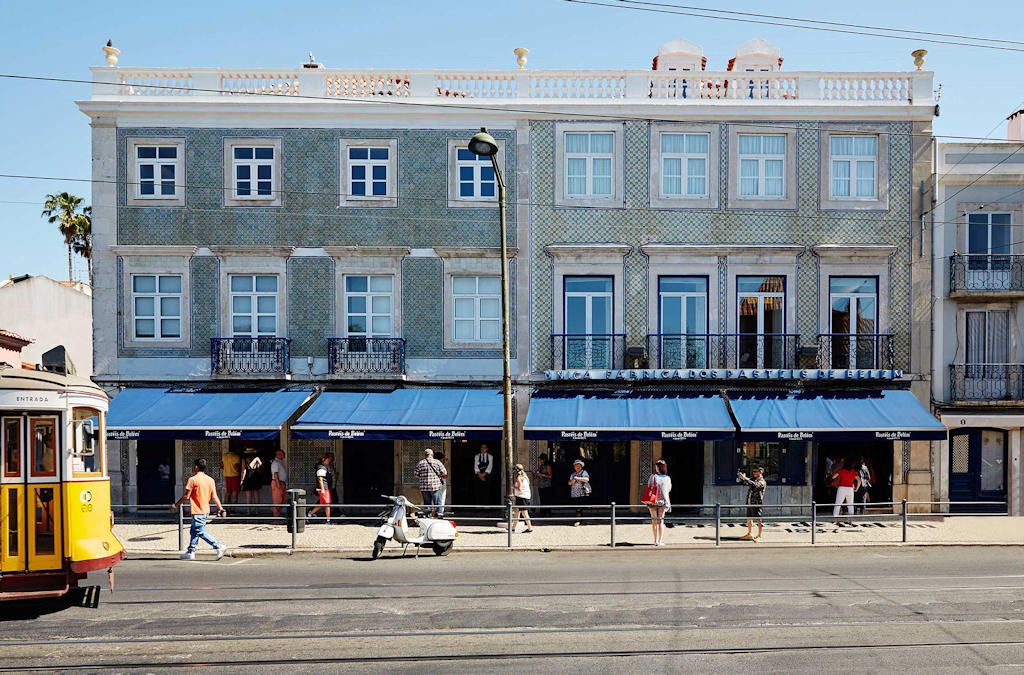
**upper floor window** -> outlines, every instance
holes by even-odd
[[[782,199],[785,195],[785,183],[786,135],[739,134],[738,139],[738,154],[740,165],[740,185],[739,196],[743,198],[750,197],[759,198]]]
[[[393,337],[393,277],[389,275],[370,276],[366,275],[345,276],[346,337]]]
[[[341,204],[353,206],[397,206],[397,139],[343,139],[340,146],[341,158]]]
[[[829,137],[831,164],[831,199],[875,199],[877,194],[876,179],[878,137],[872,136],[851,136],[833,135]]]
[[[136,196],[145,199],[174,199],[177,195],[178,148],[174,146],[136,145],[136,154],[137,188]]]
[[[182,312],[182,275],[153,275],[132,275],[133,340],[180,340],[182,336],[181,326]]]
[[[452,278],[454,337],[456,342],[496,342],[500,340],[501,315],[500,310],[500,278],[488,276],[459,276]]]
[[[230,300],[232,337],[273,337],[277,336],[278,320],[277,312],[278,302],[278,277],[274,275],[230,275]]]
[[[584,133],[568,132],[564,134],[565,162],[565,194],[567,198],[611,197],[613,193],[612,177],[614,154],[614,135],[610,133]]]
[[[968,253],[979,257],[971,260],[972,269],[986,269],[993,262],[987,257],[999,254],[1006,256],[1012,252],[1011,231],[1011,213],[992,213],[969,213],[967,217],[967,243]],[[1009,260],[1004,258],[995,262],[1008,266]]]
[[[234,198],[239,199],[272,199],[274,190],[275,151],[274,147],[248,146],[234,146],[232,154],[232,160],[234,180]]]
[[[496,177],[490,157],[478,156],[464,148],[458,148],[456,152],[457,192],[457,199],[468,200],[472,199],[483,200],[491,200],[496,199],[497,193]]]
[[[729,340],[729,348],[736,349],[736,360],[738,368],[783,368],[787,358],[787,339],[785,335],[785,276],[740,276],[737,280],[738,335]]]
[[[709,134],[703,133],[696,134],[684,133],[661,133],[662,186],[662,197],[705,197],[708,193],[708,172]]]

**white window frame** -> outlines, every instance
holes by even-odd
[[[501,279],[497,276],[484,274],[457,274],[452,276],[452,303],[451,322],[452,339],[457,343],[493,344],[501,340],[501,295],[500,291],[496,294],[481,293],[479,288],[481,279]],[[466,317],[458,317],[455,308],[459,299],[466,300],[472,300],[474,313],[472,318],[474,329],[472,338],[457,337],[456,326],[458,322],[470,320]],[[498,317],[482,317],[480,307],[481,301],[486,299],[496,301],[498,308]],[[461,279],[474,279],[476,290],[473,294],[460,293],[455,290],[456,282]],[[483,321],[496,322],[498,331],[497,338],[488,338],[482,337],[481,325]]]
[[[972,224],[971,220],[980,216],[984,216],[987,222],[982,224],[986,226],[987,246],[985,255],[992,256],[1000,256],[1004,255],[1008,256],[1012,254],[1014,245],[1013,237],[1014,225],[1013,213],[1010,211],[986,211],[984,212],[971,212],[966,214],[966,244],[965,251],[969,256],[971,253],[971,228]],[[992,249],[992,238],[993,225],[1009,228],[1009,238],[1010,250],[995,252]],[[996,224],[992,222],[993,215],[1006,216],[1009,222]]]
[[[829,170],[828,188],[830,192],[830,199],[838,201],[877,201],[878,189],[878,151],[879,145],[877,136],[873,136],[876,143],[875,153],[868,155],[833,155],[831,141],[835,138],[856,138],[873,137],[860,134],[847,134],[835,133],[828,136]],[[846,196],[837,195],[834,190],[834,182],[836,178],[834,172],[835,162],[847,162],[850,167],[848,178],[850,195]],[[859,179],[859,164],[869,162],[873,165],[872,178],[872,194],[864,196],[856,195]]]
[[[475,168],[483,166],[491,166],[490,158],[484,158],[478,161],[459,160],[458,155],[460,150],[466,150],[467,143],[464,137],[448,139],[448,206],[454,208],[476,207],[494,208],[490,205],[497,201],[497,183],[495,179],[495,195],[491,197],[482,196],[464,197],[460,195],[460,166],[471,165]],[[507,179],[510,173],[505,167],[505,139],[495,139],[498,145],[497,162]],[[480,185],[479,171],[474,171],[474,177],[475,195]]]
[[[580,124],[576,123],[556,123],[555,146],[555,204],[559,206],[601,206],[611,208],[620,208],[624,206],[623,137],[623,123]],[[593,159],[598,156],[593,153],[566,153],[566,137],[567,133],[582,133],[586,134],[609,133],[613,135],[613,151],[609,154],[600,153],[600,157],[611,159],[611,192],[606,195],[596,195],[592,193],[593,177]],[[587,158],[587,193],[583,195],[568,195],[568,162],[570,158]]]
[[[656,123],[651,125],[649,199],[652,208],[682,209],[687,208],[713,209],[718,207],[719,199],[720,140],[719,124],[684,124]],[[679,134],[705,134],[709,137],[708,150],[706,157],[706,194],[698,197],[686,195],[669,195],[663,193],[663,175],[664,161],[661,150],[661,136],[666,133]]]
[[[281,188],[282,182],[282,144],[279,138],[252,137],[225,139],[225,185],[224,196],[225,206],[243,206],[247,207],[280,206],[282,202]],[[273,159],[234,159],[235,148],[272,148]],[[254,194],[257,190],[257,174],[259,166],[271,166],[271,195]],[[236,169],[240,166],[250,166],[250,195],[238,195],[237,190]]]
[[[819,200],[821,210],[852,211],[883,211],[889,209],[889,145],[888,124],[868,123],[823,123],[819,138],[821,170]],[[834,197],[832,190],[832,165],[831,140],[832,136],[872,136],[876,138],[875,173],[875,195],[869,198],[855,196],[855,186],[851,185],[854,195],[850,197]],[[851,171],[856,171],[856,167],[851,165]]]
[[[126,205],[133,206],[173,207],[185,205],[184,159],[185,153],[185,139],[176,137],[129,137],[126,142],[125,161],[128,184],[126,188]],[[160,183],[159,176],[159,166],[174,166],[174,175],[175,192],[172,196],[159,194]],[[161,158],[149,159],[139,159],[137,155],[139,147],[172,147],[176,150],[174,159]],[[143,195],[141,191],[141,174],[140,167],[144,164],[154,164],[154,183],[156,195]]]
[[[279,306],[282,278],[276,274],[246,273],[228,273],[228,308],[230,337],[254,338],[263,337],[281,337],[281,324],[279,310]],[[251,292],[232,290],[232,284],[233,278],[248,277],[253,280],[253,288]],[[275,320],[275,329],[273,334],[260,333],[258,325],[259,317],[273,316]],[[236,333],[233,320],[237,316],[249,316],[251,320],[251,327],[248,333]],[[272,292],[257,290],[257,281],[258,277],[272,277],[276,279],[276,290]],[[235,312],[234,301],[235,297],[247,297],[251,299],[249,313]],[[272,297],[274,301],[274,314],[259,311],[258,306],[260,297]]]
[[[344,292],[344,329],[343,333],[345,337],[378,338],[395,337],[395,320],[394,316],[395,302],[395,276],[391,274],[344,274],[342,280]],[[367,330],[362,333],[353,333],[349,328],[349,298],[362,297],[366,302],[366,311],[354,315],[365,316]],[[391,329],[385,333],[376,332],[373,328],[373,317],[388,316]],[[367,282],[367,288],[366,292],[354,291],[347,291],[349,278],[365,278]],[[372,278],[388,278],[391,282],[391,291],[385,292],[372,290]],[[389,302],[389,311],[385,313],[373,312],[373,301],[374,297],[387,297]]]
[[[399,164],[398,157],[398,140],[393,138],[347,138],[339,141],[340,173],[339,205],[343,207],[397,207],[399,190],[397,176]],[[387,195],[353,195],[351,191],[352,183],[351,168],[358,165],[368,167],[367,189],[372,192],[372,166],[387,166]],[[388,152],[388,160],[349,159],[349,148],[386,148]]]
[[[784,200],[787,192],[786,167],[787,148],[784,147],[782,154],[770,154],[764,152],[745,154],[737,147],[737,156],[740,163],[740,183],[738,187],[740,199],[757,200]],[[768,161],[780,161],[782,165],[781,179],[782,183],[780,195],[769,195],[765,194],[767,178],[765,168]],[[758,170],[757,175],[757,194],[742,195],[742,163],[746,161],[756,161]],[[756,134],[744,133],[737,136],[738,141],[744,137],[776,138],[781,137],[784,141],[784,145],[788,144],[788,140],[784,134],[760,133]]]
[[[138,179],[134,183],[136,198],[143,199],[176,200],[177,196],[178,184],[178,148],[175,144],[161,145],[137,144],[135,148],[135,160]],[[173,175],[170,179],[172,192],[168,194],[163,192],[166,180],[163,175],[163,167],[170,167],[173,171]],[[156,157],[152,158],[143,158],[138,156],[142,149],[154,149]],[[144,178],[142,169],[146,166],[153,166],[153,178]],[[150,195],[143,192],[144,183],[152,183],[153,191]],[[173,150],[174,157],[162,157],[161,153],[167,150]]]
[[[132,342],[180,342],[184,339],[185,323],[183,315],[185,306],[184,298],[185,282],[182,274],[167,274],[138,272],[130,274],[128,279],[130,294],[130,312],[131,320],[129,331]],[[136,301],[140,298],[153,298],[154,312],[152,316],[139,317],[136,313]],[[159,286],[161,277],[177,277],[179,284],[179,291],[175,293],[161,292]],[[145,320],[150,318],[154,323],[154,335],[149,337],[138,335],[136,324],[139,319]],[[135,287],[135,278],[154,277],[154,290],[150,292],[136,292]],[[164,336],[162,332],[162,323],[164,319],[177,319],[179,327],[179,334],[175,336]],[[162,310],[162,299],[178,299],[178,314],[164,316]]]
[[[729,124],[728,129],[729,138],[728,149],[729,172],[728,189],[728,208],[746,210],[755,209],[778,210],[795,210],[797,206],[796,148],[797,142],[796,129],[791,126],[780,126],[776,128],[770,125],[749,125]],[[781,158],[783,162],[782,181],[782,196],[740,196],[741,176],[741,159],[758,159],[758,168],[759,192],[763,190],[764,172],[764,160]],[[739,136],[785,136],[785,150],[783,155],[740,155],[739,150]]]
[[[667,152],[662,148],[660,160],[662,172],[661,189],[660,197],[664,199],[701,199],[707,197],[708,189],[708,177],[710,148],[710,135],[706,133],[678,132],[662,132],[661,137],[662,141],[665,136],[672,135],[684,136],[684,146],[686,136],[702,136],[707,137],[708,145],[708,152],[702,153],[678,152]],[[701,177],[704,181],[704,193],[694,194],[687,191],[690,178],[695,177],[689,174],[689,163],[691,159],[704,160],[704,173]],[[666,160],[680,160],[681,173],[679,177],[681,190],[679,193],[670,193],[665,191],[665,180],[667,176]]]

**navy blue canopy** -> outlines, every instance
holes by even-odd
[[[794,440],[835,440],[858,441],[893,440],[941,440],[946,438],[947,430],[909,390],[884,390],[886,391],[774,395],[770,394],[730,395],[730,404],[740,426],[743,441]]]
[[[334,438],[361,440],[388,440],[392,439],[437,440],[455,439],[476,440],[500,439],[503,425],[503,400],[499,391],[473,389],[431,388],[427,389],[400,389],[390,392],[323,392],[291,428],[292,437],[301,439]]]
[[[308,390],[281,390],[269,392],[245,391],[186,390],[144,388],[121,391],[111,402],[107,418],[107,438],[114,440],[159,440],[236,438],[250,440],[274,439],[278,436],[283,425],[313,394]]]
[[[525,426],[525,438],[534,440],[603,441],[636,440],[720,440],[732,438],[736,428],[720,395],[696,396],[635,393],[627,396],[581,394],[565,396],[535,396],[531,400]]]

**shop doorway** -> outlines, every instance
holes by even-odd
[[[569,498],[568,478],[573,470],[573,461],[578,458],[584,459],[585,468],[589,475],[592,492],[590,502],[594,504],[608,504],[613,501],[619,504],[630,504],[630,443],[625,441],[617,442],[549,442],[549,453],[553,466],[553,484],[556,502],[562,504],[570,503]]]
[[[990,429],[974,428],[951,431],[949,443],[950,449],[949,496],[950,502],[981,501],[1002,503],[995,505],[978,505],[950,506],[953,511],[972,512],[981,511],[998,512],[1006,510],[1007,490],[1006,484],[1007,432],[1001,429]]]
[[[377,504],[381,502],[381,495],[394,495],[394,441],[355,441],[343,440],[342,461],[340,469],[343,492],[343,503],[352,504]]]
[[[868,442],[849,442],[833,441],[831,442],[816,442],[814,451],[813,494],[816,502],[827,504],[834,503],[836,490],[829,485],[829,466],[833,472],[841,465],[844,457],[851,456],[858,458],[862,457],[873,473],[872,487],[867,491],[867,508],[871,508],[871,503],[883,503],[892,501],[892,481],[894,445],[892,441]]]
[[[451,492],[451,504],[501,504],[503,491],[501,478],[502,474],[501,443],[499,439],[494,441],[451,441],[451,459],[445,462],[449,475],[449,488]],[[484,487],[479,487],[480,482],[476,473],[475,459],[483,445],[488,447],[488,453],[493,456],[491,477]]]
[[[662,442],[661,457],[667,463],[668,473],[672,481],[672,490],[670,496],[673,506],[673,511],[679,510],[675,505],[694,505],[703,503],[703,466],[704,444],[700,441],[684,441],[680,442]],[[640,476],[641,481],[645,478]]]
[[[175,444],[174,440],[152,441],[138,441],[136,450],[137,466],[138,503],[143,505],[172,504],[176,498],[174,494],[175,474],[174,460],[175,452]],[[191,466],[185,468],[191,473]],[[214,461],[213,457],[207,461]]]

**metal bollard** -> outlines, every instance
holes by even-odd
[[[178,551],[184,550],[186,546],[185,542],[184,525],[184,504],[178,506]]]
[[[291,549],[294,551],[297,547],[297,508],[294,493],[290,494],[291,543]]]
[[[811,505],[812,512],[811,523],[811,543],[813,546],[816,542],[816,529],[817,525],[816,502],[812,500]]]
[[[904,497],[901,502],[902,506],[902,542],[905,543],[907,542],[907,501]]]
[[[611,501],[610,536],[610,546],[614,548],[616,544],[615,530],[616,524],[616,503]]]
[[[512,526],[513,510],[511,501],[507,501],[506,505],[507,507],[507,547],[511,549],[513,545],[512,540]]]
[[[716,502],[715,507],[715,543],[716,547],[720,546],[721,540],[721,535],[720,531],[721,525],[721,504]]]

